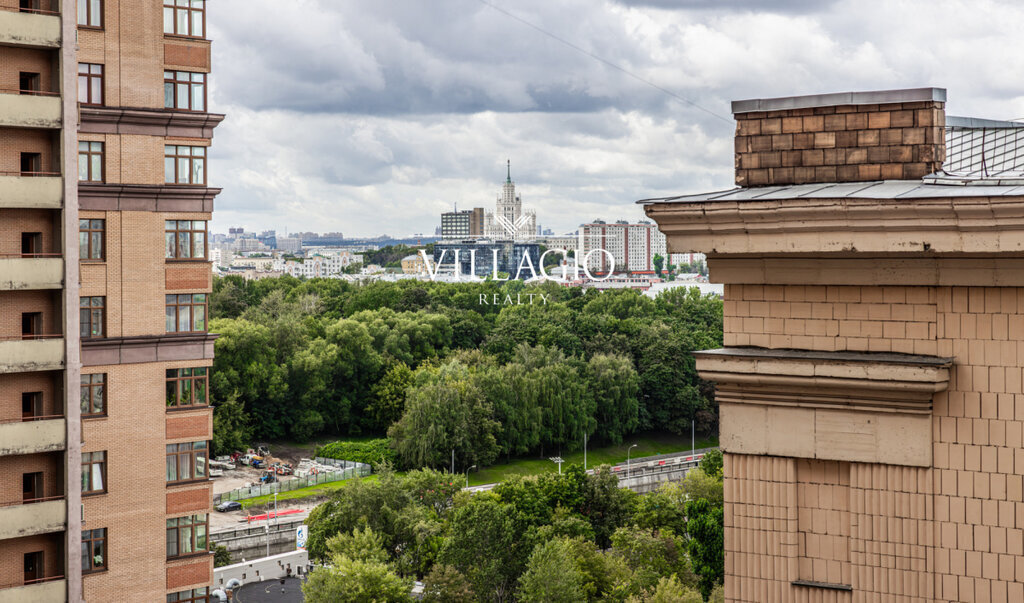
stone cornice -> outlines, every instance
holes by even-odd
[[[213,358],[214,342],[219,335],[212,333],[198,333],[194,334],[118,337],[89,340],[82,340],[82,366],[96,366],[166,361],[201,360]]]
[[[801,254],[845,256],[872,254],[933,257],[940,254],[1024,254],[1024,197],[1018,196],[951,196],[908,199],[806,198],[775,200],[715,201],[657,203],[645,207],[646,212],[666,235],[672,252],[698,251],[721,256],[755,254],[759,256]]]
[[[82,182],[78,186],[79,208],[83,210],[114,211],[200,212],[212,212],[214,198],[222,189],[201,186],[181,185],[155,185],[88,183]]]
[[[214,129],[226,116],[222,114],[174,111],[162,109],[82,106],[79,111],[80,117],[79,131],[83,133],[106,134],[129,134],[212,139]]]

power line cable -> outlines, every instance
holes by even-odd
[[[723,116],[692,101],[654,83],[571,42],[528,21],[486,0],[477,0],[494,10],[507,16],[567,46],[631,77],[685,104],[689,105],[714,117],[732,126],[733,120]]]

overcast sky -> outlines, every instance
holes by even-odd
[[[510,158],[518,190],[544,227],[570,233],[583,221],[643,217],[633,201],[646,197],[729,188],[733,180],[730,100],[842,91],[936,86],[948,88],[947,114],[1003,119],[1024,118],[1024,55],[1019,48],[1024,9],[1018,2],[931,0],[485,0],[497,7],[672,93],[667,94],[556,40],[478,0],[212,0],[209,17],[214,59],[210,109],[229,115],[215,133],[210,184],[225,189],[216,202],[214,232],[241,225],[248,230],[341,231],[347,236],[433,234],[442,211],[480,206],[492,209]]]

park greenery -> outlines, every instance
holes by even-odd
[[[399,475],[384,466],[378,480],[353,482],[313,510],[309,518],[308,552],[324,567],[313,572],[303,590],[308,602],[360,601],[412,602],[410,591],[414,580],[424,581],[424,602],[609,602],[632,603],[721,601],[724,570],[721,454],[708,453],[698,469],[691,470],[683,481],[669,483],[644,496],[619,487],[617,477],[605,465],[590,475],[578,465],[570,465],[564,473],[512,478],[483,493],[460,491],[461,477],[424,468]]]
[[[388,438],[364,457],[372,464],[391,461],[400,469],[449,468],[453,449],[457,471],[525,454],[559,454],[580,449],[586,436],[592,445],[616,444],[637,431],[656,429],[689,435],[692,420],[698,433],[714,433],[718,415],[709,386],[698,379],[690,351],[722,345],[722,304],[718,298],[701,296],[696,289],[673,288],[652,299],[632,290],[596,291],[548,283],[528,285],[522,282],[443,283],[416,281],[356,283],[333,279],[301,280],[289,277],[248,281],[232,275],[214,280],[210,330],[219,334],[210,385],[215,407],[214,449],[219,454],[245,448],[251,441],[356,436]]]

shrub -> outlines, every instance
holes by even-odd
[[[397,459],[395,452],[390,445],[390,440],[383,438],[364,441],[338,441],[319,447],[314,455],[322,457],[370,464],[376,472],[381,464],[386,463],[394,465]]]

